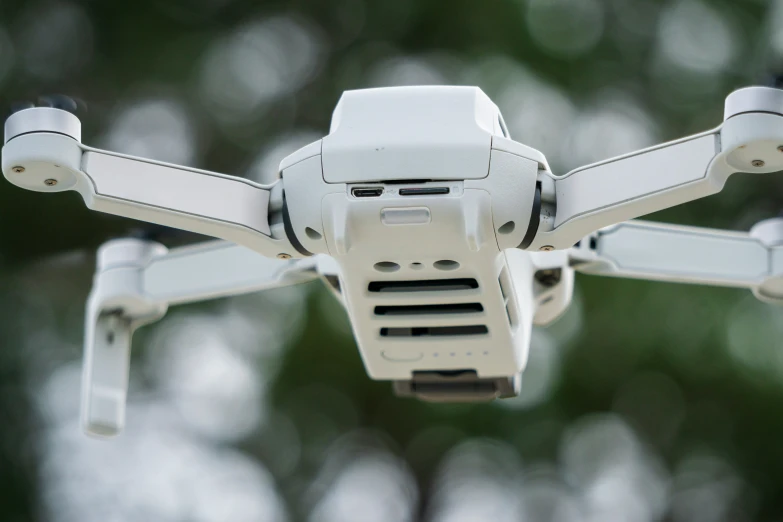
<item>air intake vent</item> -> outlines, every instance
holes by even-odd
[[[378,281],[369,283],[368,288],[369,292],[419,292],[442,291],[451,291],[475,289],[479,287],[478,282],[474,279],[463,278],[465,279],[447,279],[429,280],[407,281]]]
[[[459,326],[419,327],[397,327],[381,328],[380,333],[381,337],[423,337],[446,336],[458,336],[481,335],[487,334],[489,329],[484,325],[461,325]]]
[[[478,313],[484,310],[481,303],[456,303],[454,304],[413,305],[387,306],[376,306],[374,310],[375,315],[384,316],[427,315],[438,314],[457,314]]]
[[[466,324],[443,326],[392,326],[380,328],[380,337],[385,338],[434,338],[487,335],[488,327],[481,324],[470,324],[476,322],[475,314],[479,314],[485,310],[480,302],[460,303],[442,303],[379,305],[375,306],[374,312],[377,317],[416,317],[446,315],[462,315]],[[378,293],[396,293],[399,299],[416,292],[451,292],[477,289],[479,285],[476,279],[468,278],[422,280],[412,281],[378,281],[369,283],[368,291]]]

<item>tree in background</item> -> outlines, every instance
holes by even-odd
[[[0,518],[4,520],[291,520],[338,521],[369,520],[701,521],[776,520],[783,516],[783,455],[778,448],[783,422],[777,412],[783,402],[783,314],[742,291],[580,277],[572,310],[554,326],[536,331],[520,398],[479,405],[431,405],[393,397],[389,385],[367,379],[343,312],[317,284],[179,308],[135,338],[127,432],[112,442],[89,441],[78,430],[78,396],[83,304],[89,290],[95,248],[107,239],[150,228],[124,219],[87,212],[76,195],[52,197],[26,192],[7,183],[0,186],[0,334]],[[416,84],[478,84],[499,105],[514,138],[544,152],[556,172],[715,126],[722,120],[723,97],[734,88],[763,81],[783,53],[783,3],[777,1],[527,0],[264,1],[234,0],[141,0],[134,2],[3,1],[0,5],[0,92],[7,103],[63,92],[78,100],[87,144],[271,182],[282,157],[327,133],[331,112],[343,89]],[[721,194],[651,216],[664,221],[741,230],[780,211],[783,178],[733,178]],[[174,245],[204,239],[163,231],[163,242]]]

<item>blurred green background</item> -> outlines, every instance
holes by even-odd
[[[83,305],[90,287],[95,248],[105,240],[131,233],[140,224],[87,211],[76,193],[50,195],[27,192],[3,182],[0,199],[0,520],[109,521],[567,521],[712,521],[783,520],[783,312],[756,301],[747,291],[578,276],[576,295],[569,312],[552,327],[536,330],[520,398],[480,405],[431,405],[393,397],[389,384],[367,379],[343,312],[322,286],[314,284],[172,309],[164,320],[135,335],[127,431],[111,442],[88,440],[77,427]],[[756,0],[451,0],[136,0],[132,2],[0,0],[0,98],[5,104],[60,92],[80,99],[85,144],[270,182],[282,157],[327,133],[331,111],[343,90],[373,86],[424,84],[477,84],[500,106],[513,138],[543,151],[556,172],[713,127],[721,122],[724,96],[736,87],[766,82],[783,56],[783,2]],[[722,194],[654,215],[650,219],[742,230],[781,211],[783,177],[745,175],[730,180]],[[176,235],[169,244],[199,239]]]

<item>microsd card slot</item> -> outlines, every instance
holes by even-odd
[[[484,335],[488,333],[488,328],[484,325],[462,325],[458,326],[417,327],[385,327],[380,329],[380,335],[383,337],[425,337],[458,336]]]
[[[368,286],[368,291],[376,293],[383,292],[420,292],[443,291],[454,291],[475,289],[479,287],[477,279],[463,278],[461,279],[449,279],[406,281],[378,281],[370,282]]]
[[[449,194],[451,188],[447,187],[409,187],[405,188],[399,188],[399,196],[413,196],[436,195],[444,195]]]
[[[418,305],[382,306],[376,306],[374,310],[375,315],[382,316],[428,315],[439,314],[455,314],[478,313],[483,311],[484,309],[481,303],[456,303],[452,304]]]

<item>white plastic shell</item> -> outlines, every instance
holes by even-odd
[[[780,89],[758,86],[739,89],[729,94],[725,100],[724,117],[726,120],[739,114],[754,112],[763,112],[783,115],[783,90]]]
[[[66,111],[47,107],[39,107],[22,110],[9,116],[5,123],[4,130],[4,144],[18,136],[32,132],[51,132],[65,135],[79,142],[81,141],[81,122],[76,116]]]
[[[512,376],[524,368],[537,303],[533,275],[537,268],[530,255],[515,249],[522,241],[530,223],[537,175],[545,161],[539,152],[505,138],[498,110],[479,89],[463,87],[418,87],[345,92],[335,112],[330,135],[292,154],[280,164],[292,232],[309,252],[333,256],[343,274],[342,291],[366,369],[374,379],[410,379],[414,371],[475,370],[480,378]],[[552,319],[561,313],[570,294],[567,273],[560,309],[549,312]],[[421,286],[406,292],[404,285]],[[446,281],[449,289],[437,288]]]
[[[336,106],[332,119],[330,134],[323,139],[323,178],[328,183],[347,183],[378,180],[458,180],[484,178],[488,173],[490,144],[493,135],[502,135],[500,113],[494,103],[477,87],[428,86],[373,89],[346,91]]]

